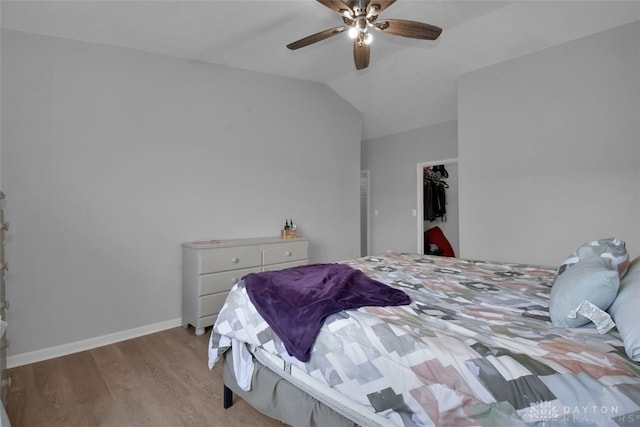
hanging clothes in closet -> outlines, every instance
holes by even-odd
[[[443,164],[430,167],[424,168],[423,198],[424,208],[424,220],[435,221],[438,217],[442,221],[446,221],[446,189],[449,187],[445,180],[449,176]]]

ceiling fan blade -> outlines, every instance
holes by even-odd
[[[367,17],[376,17],[391,5],[397,1],[395,0],[371,0],[367,6]]]
[[[368,67],[370,58],[370,47],[368,44],[358,41],[358,39],[354,39],[354,58],[356,69],[360,70]]]
[[[376,29],[386,33],[411,38],[429,40],[436,40],[440,35],[443,29],[432,25],[414,21],[394,19],[384,19],[373,24]]]
[[[350,6],[349,6],[340,0],[316,0],[325,6],[330,9],[342,15],[344,10],[349,11],[349,16],[353,17],[354,13]]]
[[[320,32],[303,38],[287,45],[288,49],[295,50],[323,40],[340,33],[344,32],[347,28],[343,26],[325,30]]]

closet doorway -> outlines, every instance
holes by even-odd
[[[458,193],[458,160],[456,158],[417,163],[417,170],[416,190],[417,198],[417,225],[417,253],[423,254],[425,249],[424,245],[425,241],[424,236],[425,231],[433,227],[438,226],[443,232],[447,239],[450,243],[456,256],[460,257],[459,250],[459,226]],[[448,188],[446,190],[446,216],[436,218],[432,221],[425,218],[424,188],[425,180],[425,168],[433,168],[436,166],[444,166],[447,175],[444,179]]]

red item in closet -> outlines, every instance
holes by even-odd
[[[438,248],[442,250],[442,256],[451,257],[455,257],[454,251],[450,243],[444,234],[439,226],[435,226],[424,232],[425,242],[435,244]]]

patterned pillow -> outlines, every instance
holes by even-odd
[[[624,343],[625,350],[629,358],[640,363],[640,319],[638,313],[640,306],[640,257],[637,257],[634,261],[630,263],[627,273],[621,281],[620,286],[620,290],[616,298],[608,311],[615,321]]]
[[[611,259],[613,265],[618,271],[620,279],[624,276],[629,264],[629,255],[627,251],[625,242],[617,238],[604,239],[588,242],[582,245],[567,258],[559,267],[556,274],[555,279],[581,260],[587,259],[593,257],[602,257]]]
[[[593,322],[600,333],[605,333],[614,326],[609,315],[605,311],[612,303],[616,297],[620,283],[618,272],[612,264],[611,259],[603,257],[590,257],[578,262],[558,277],[552,285],[549,304],[549,313],[553,325],[558,327],[575,328]]]

